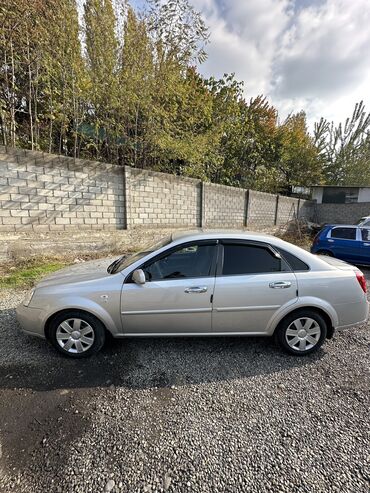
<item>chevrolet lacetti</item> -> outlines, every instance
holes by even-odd
[[[146,250],[127,257],[81,263],[59,271],[47,277],[31,290],[17,310],[17,317],[25,333],[48,339],[64,355],[76,358],[90,356],[102,348],[107,332],[116,338],[154,336],[275,336],[277,342],[287,352],[296,355],[306,355],[318,349],[326,338],[332,338],[334,330],[359,325],[366,321],[369,309],[364,275],[359,269],[335,258],[317,256],[275,237],[256,233],[240,232],[201,232],[177,233]]]

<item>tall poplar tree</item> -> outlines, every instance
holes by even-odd
[[[117,81],[118,43],[116,35],[116,19],[111,0],[86,0],[84,8],[86,55],[87,64],[90,81],[90,121],[94,128],[94,136],[95,156],[112,160],[117,158],[117,141],[116,114],[119,103],[117,95]]]

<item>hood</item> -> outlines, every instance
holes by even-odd
[[[118,257],[114,257],[112,258],[106,258],[78,263],[57,271],[43,278],[37,285],[37,287],[44,287],[61,284],[71,284],[73,283],[90,281],[100,279],[110,275],[107,271],[108,266]]]

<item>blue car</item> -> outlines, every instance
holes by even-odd
[[[311,253],[327,255],[335,257],[353,264],[366,265],[370,265],[370,229],[353,225],[327,225],[316,235],[311,248]]]

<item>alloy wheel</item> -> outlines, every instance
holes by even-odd
[[[298,352],[306,351],[311,349],[319,342],[321,334],[321,330],[320,326],[317,321],[311,318],[307,317],[302,317],[295,320],[290,324],[286,330],[285,335],[286,340],[289,346],[294,350]]]
[[[60,347],[65,351],[72,354],[85,352],[90,349],[94,342],[95,338],[95,333],[90,324],[83,320],[78,318],[71,318],[63,321],[57,328],[56,335],[56,339]]]

